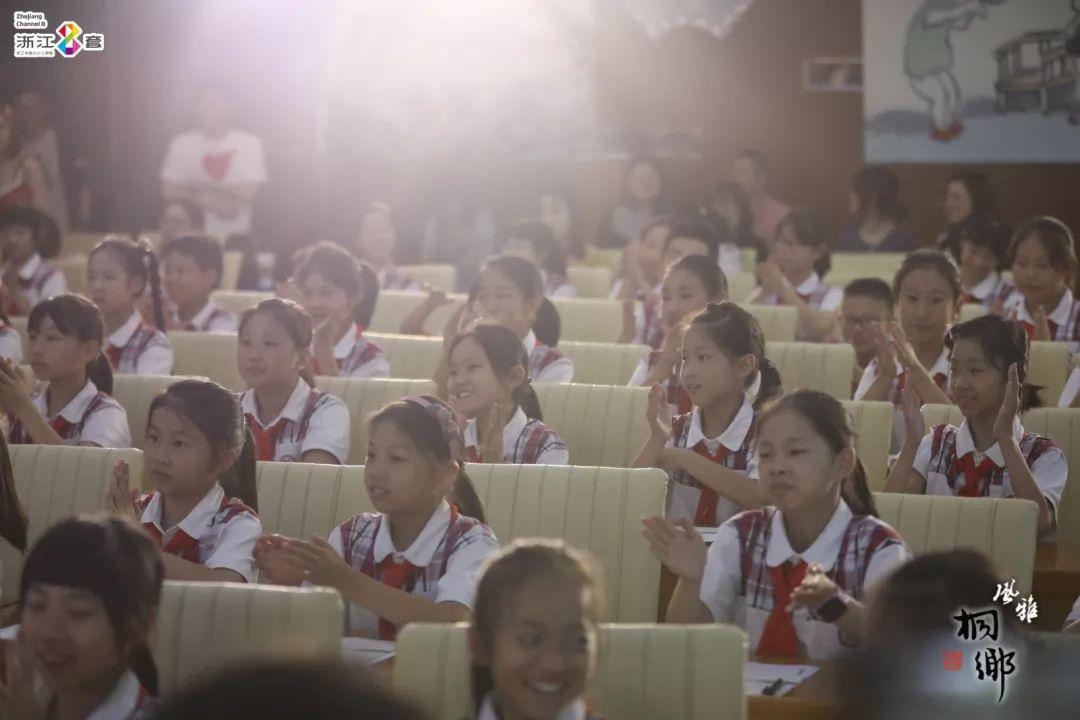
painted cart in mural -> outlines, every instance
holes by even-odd
[[[997,111],[1001,113],[1016,111],[1039,111],[1046,115],[1055,110],[1067,110],[1075,100],[1076,83],[1075,66],[1066,50],[1067,33],[1059,30],[1028,32],[998,47],[993,54],[998,66],[998,78],[995,84]]]

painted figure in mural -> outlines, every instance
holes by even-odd
[[[1074,16],[1066,26],[1066,50],[1069,55],[1076,84],[1076,88],[1073,100],[1068,109],[1067,119],[1070,124],[1080,124],[1080,0],[1071,0],[1071,7],[1074,12]]]
[[[964,126],[959,117],[962,106],[962,91],[953,72],[955,61],[952,44],[952,33],[967,30],[976,19],[985,19],[988,14],[988,6],[1001,4],[1005,0],[926,0],[913,16],[907,28],[904,52],[904,70],[915,93],[927,103],[931,122],[930,134],[933,139],[942,142],[952,141],[963,132]]]

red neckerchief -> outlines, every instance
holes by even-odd
[[[716,525],[716,513],[719,497],[717,492],[699,482],[702,486],[695,514],[695,525],[702,527],[711,527]],[[705,440],[700,440],[693,448],[695,453],[717,464],[722,464],[728,453],[727,448],[720,444],[717,449],[716,453],[710,453]]]
[[[245,416],[254,441],[257,461],[273,461],[276,447],[289,421],[288,418],[281,417],[269,428],[263,428],[253,414],[248,413]]]
[[[958,464],[964,475],[964,481],[956,493],[959,497],[980,497],[984,495],[983,489],[984,483],[997,466],[988,455],[976,466],[975,462],[975,453],[971,452],[958,460]]]
[[[756,651],[759,656],[777,658],[794,658],[799,656],[798,636],[794,624],[792,615],[787,608],[794,590],[802,583],[807,570],[807,564],[802,560],[793,566],[790,561],[778,566],[767,566],[772,585],[773,597],[773,606],[764,626]]]

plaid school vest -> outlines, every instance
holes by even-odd
[[[211,532],[216,533],[236,517],[246,514],[258,519],[258,514],[238,498],[223,497],[218,510],[212,517],[208,527]],[[169,553],[195,563],[202,563],[205,559],[200,551],[202,543],[199,538],[191,538],[178,529],[177,534],[183,533],[189,542],[179,542],[176,549]],[[155,493],[145,493],[136,500],[136,507],[141,517]],[[151,534],[156,537],[156,542],[160,547],[162,538],[159,534],[156,527],[149,527]],[[175,534],[172,540],[177,540]]]
[[[80,440],[83,429],[91,417],[98,411],[107,407],[120,407],[117,401],[105,393],[99,391],[90,401],[78,423],[69,423],[59,415],[50,423],[59,436],[68,444],[77,444]],[[19,419],[13,415],[9,414],[9,444],[33,444],[34,442]]]
[[[310,428],[311,421],[315,413],[326,404],[333,401],[333,396],[313,388],[309,392],[303,411],[298,421],[287,421],[277,438],[274,449],[273,461],[292,462],[298,461],[299,457],[285,456],[278,458],[278,447],[283,443],[302,445]],[[246,413],[245,418],[250,428],[254,424],[259,424],[253,414]]]
[[[227,319],[235,319],[234,315],[229,310],[219,307],[215,307],[201,325],[197,326],[190,321],[186,324],[184,329],[188,331],[201,332],[210,332],[213,325],[216,321]]]
[[[1070,343],[1070,353],[1075,352],[1075,344],[1080,341],[1080,302],[1074,299],[1065,322],[1060,324],[1048,319],[1047,323],[1050,333],[1050,341]],[[1028,335],[1029,340],[1034,339],[1035,331],[1035,326],[1025,321],[1019,320],[1018,313],[1019,304],[1025,302],[1022,296],[1017,295],[1017,305],[1006,314],[1007,319],[1015,320],[1021,323]]]
[[[373,342],[362,337],[362,333],[358,333],[358,337],[348,356],[339,363],[340,377],[346,377],[351,375],[368,363],[383,355],[383,351]]]
[[[503,457],[499,462],[511,464],[538,464],[539,458],[547,452],[555,450],[566,450],[566,445],[557,432],[540,421],[535,419],[530,419],[525,425],[513,444],[512,448],[503,448]],[[467,446],[466,451],[466,461],[471,462],[483,462],[478,446]]]
[[[756,436],[757,424],[756,417],[748,430],[741,446],[737,452],[727,452],[724,458],[719,464],[735,471],[746,472],[751,454],[756,444]],[[692,421],[692,411],[677,416],[672,419],[672,442],[674,447],[681,448],[688,448],[687,441]],[[695,478],[680,470],[675,470],[668,475],[673,482],[700,489],[705,487]]]
[[[553,363],[563,358],[563,355],[555,349],[541,343],[537,342],[530,356],[529,362],[530,366],[530,376],[534,381],[542,371]]]
[[[738,534],[740,559],[740,584],[737,595],[744,598],[747,606],[771,613],[773,606],[773,592],[772,581],[767,568],[766,556],[771,537],[773,515],[779,510],[769,507],[742,512],[732,519]],[[884,548],[903,543],[902,539],[889,525],[870,515],[853,516],[843,536],[834,566],[826,574],[838,587],[852,597],[860,597],[868,568],[875,553]]]
[[[900,407],[902,400],[902,392],[907,383],[907,371],[903,370],[902,372],[895,376],[890,386],[889,395],[889,400],[895,407]],[[932,378],[936,386],[947,394],[949,381],[948,375],[939,372],[934,374]]]
[[[959,428],[951,425],[937,425],[932,428],[931,456],[927,471],[944,475],[951,490],[956,496],[964,484],[965,477],[956,450],[956,441]],[[1018,444],[1029,468],[1048,450],[1057,447],[1052,439],[1026,431]],[[1006,469],[995,466],[981,478],[979,484],[979,497],[988,497],[992,486],[1002,486],[1006,478]]]
[[[141,321],[127,343],[122,347],[107,345],[106,354],[115,373],[136,373],[138,361],[142,355],[150,346],[155,344],[165,346],[168,342],[164,334],[158,328]]]
[[[962,291],[961,296],[963,304],[977,304],[981,305],[992,312],[996,306],[1004,304],[1015,291],[1015,287],[999,276],[992,290],[981,299],[966,291]]]

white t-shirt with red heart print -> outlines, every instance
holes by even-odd
[[[265,183],[267,179],[262,143],[260,139],[251,133],[234,129],[219,137],[210,137],[200,130],[181,133],[173,138],[166,153],[160,175],[162,181],[180,183],[205,182],[225,185],[243,183]],[[251,232],[251,205],[240,205],[236,217],[223,217],[210,212],[206,212],[206,233],[224,239],[233,234],[246,234]]]

